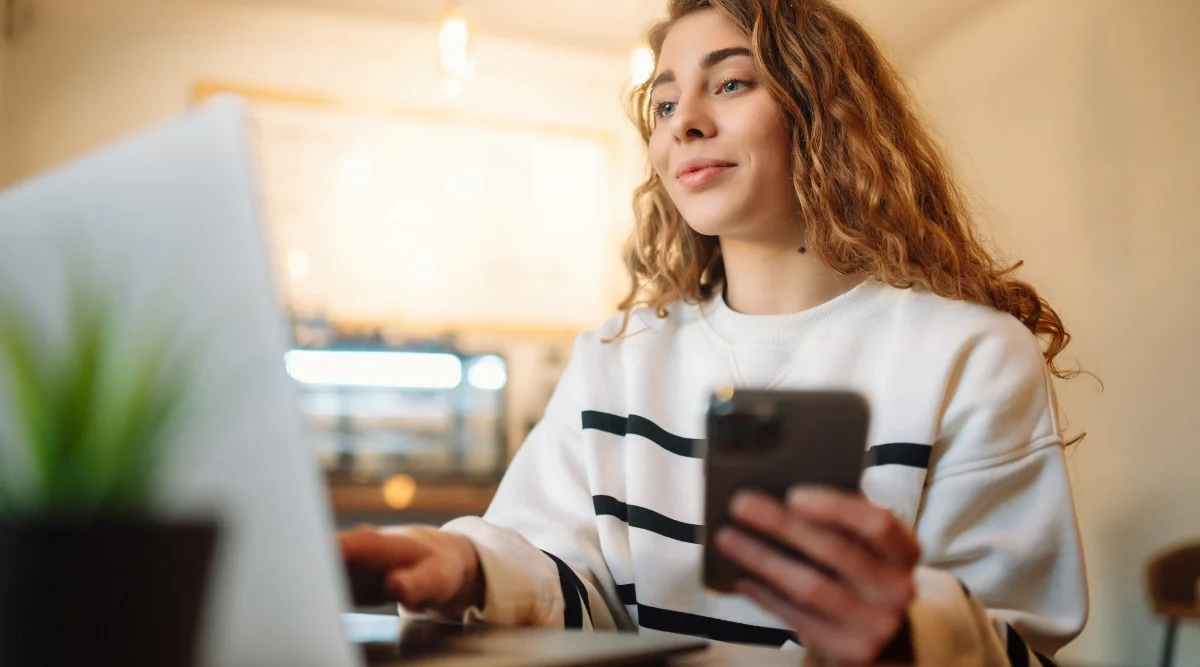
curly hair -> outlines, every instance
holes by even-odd
[[[749,38],[754,61],[764,86],[782,109],[790,135],[792,175],[807,239],[807,248],[839,274],[864,274],[898,288],[920,287],[945,297],[983,304],[1013,315],[1043,342],[1044,360],[1057,378],[1072,378],[1080,371],[1061,367],[1056,360],[1071,339],[1060,317],[1033,286],[1012,276],[1021,263],[1003,265],[979,240],[968,207],[933,136],[917,116],[906,87],[863,26],[828,0],[670,0],[668,18],[649,29],[648,42],[656,60],[668,32],[676,20],[698,11],[714,8]],[[725,273],[718,239],[691,231],[671,201],[659,176],[653,171],[634,193],[635,226],[624,257],[633,284],[619,307],[626,313],[620,336],[625,334],[633,307],[644,306],[665,318],[667,305],[678,299],[692,304],[710,299],[723,288]],[[635,87],[630,97],[631,116],[647,146],[654,126],[649,81]]]

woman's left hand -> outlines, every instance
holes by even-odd
[[[915,595],[914,572],[921,550],[912,533],[890,512],[872,504],[863,495],[816,487],[794,487],[785,505],[765,494],[747,491],[734,497],[730,512],[739,524],[806,555],[811,564],[785,553],[746,531],[725,527],[716,534],[718,550],[750,572],[758,581],[743,580],[737,589],[792,628],[810,651],[839,662],[867,663],[876,660],[906,625],[906,612]]]

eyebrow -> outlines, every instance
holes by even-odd
[[[748,48],[742,47],[729,47],[710,52],[703,57],[700,62],[701,69],[710,69],[728,58],[739,56],[752,56],[751,52]],[[673,70],[666,70],[658,75],[651,84],[651,89],[661,84],[676,82],[676,76]]]

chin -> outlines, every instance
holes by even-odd
[[[790,228],[791,223],[784,223],[789,228],[780,228],[781,221],[789,216],[781,215],[764,208],[761,201],[745,192],[715,190],[701,193],[690,193],[675,205],[683,219],[692,230],[704,236],[718,236],[748,240],[777,239],[794,235],[794,230]],[[797,243],[803,243],[798,238]]]
[[[730,227],[727,219],[722,216],[713,215],[713,211],[705,211],[702,215],[690,216],[683,214],[683,218],[689,227],[697,233],[706,236],[719,236],[727,232]]]
[[[677,193],[668,193],[687,226],[697,233],[707,236],[718,236],[726,232],[730,226],[730,221],[735,219],[728,197],[708,196],[716,193]]]
[[[714,191],[688,197],[676,205],[681,215],[691,229],[700,234],[708,236],[719,236],[735,232],[744,222],[753,217],[754,206],[748,206],[742,198]]]

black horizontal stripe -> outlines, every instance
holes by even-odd
[[[637,605],[636,588],[634,584],[619,584],[617,587],[618,598],[623,605]]]
[[[692,458],[701,458],[700,440],[687,438],[667,432],[649,419],[636,415],[622,416],[596,411],[583,411],[582,416],[582,428],[586,430],[596,430],[620,436],[635,435],[642,437],[677,455]]]
[[[574,582],[588,617],[589,623],[594,628],[594,618],[591,611],[590,604],[590,598],[587,589],[572,570]]]
[[[564,601],[564,629],[582,629],[582,610],[580,596],[581,582],[577,586],[578,580],[573,571],[561,560],[549,552],[543,551],[546,556],[553,560],[557,567],[560,580],[561,593]]]
[[[585,430],[596,430],[621,436],[625,436],[628,431],[628,419],[614,414],[588,410],[582,412],[582,428]]]
[[[723,642],[772,646],[778,647],[789,641],[797,641],[796,636],[790,630],[757,626],[681,612],[658,608],[638,603],[638,623],[641,627],[658,631],[693,636]]]
[[[592,497],[596,514],[612,516],[628,523],[630,527],[643,529],[678,541],[696,544],[702,544],[703,526],[678,521],[646,508],[622,502],[610,496],[598,495]]]
[[[932,450],[930,445],[911,443],[888,443],[874,446],[868,450],[867,461],[867,466],[898,465],[926,469],[928,468]]]
[[[677,455],[692,458],[701,458],[703,454],[703,440],[684,437],[670,433],[645,417],[633,414],[626,417],[609,413],[588,410],[582,412],[582,429],[595,430],[624,437],[630,435],[640,436]],[[867,453],[867,466],[897,465],[920,468],[928,468],[932,450],[930,445],[914,443],[886,443],[870,448]]]
[[[958,582],[965,596],[969,598],[972,597],[972,593],[967,586],[961,579],[957,579]]]
[[[636,584],[617,584],[618,599],[625,605],[638,607],[638,626],[653,630],[706,638],[718,641],[775,646],[781,646],[789,640],[799,643],[797,637],[789,630],[757,626],[654,607],[637,602]]]
[[[1056,663],[1048,657],[1029,648],[1020,635],[1011,625],[1006,624],[1006,652],[1012,667],[1026,667],[1030,666],[1029,655],[1033,655],[1041,667],[1057,667]]]
[[[576,591],[586,611],[589,621],[595,625],[590,606],[590,600],[588,592],[582,581],[575,572],[559,558],[548,552],[542,551],[554,560],[559,569],[560,577],[566,576]]]
[[[1006,650],[1007,656],[1012,667],[1029,667],[1029,651],[1026,645],[1014,628],[1006,624]]]

